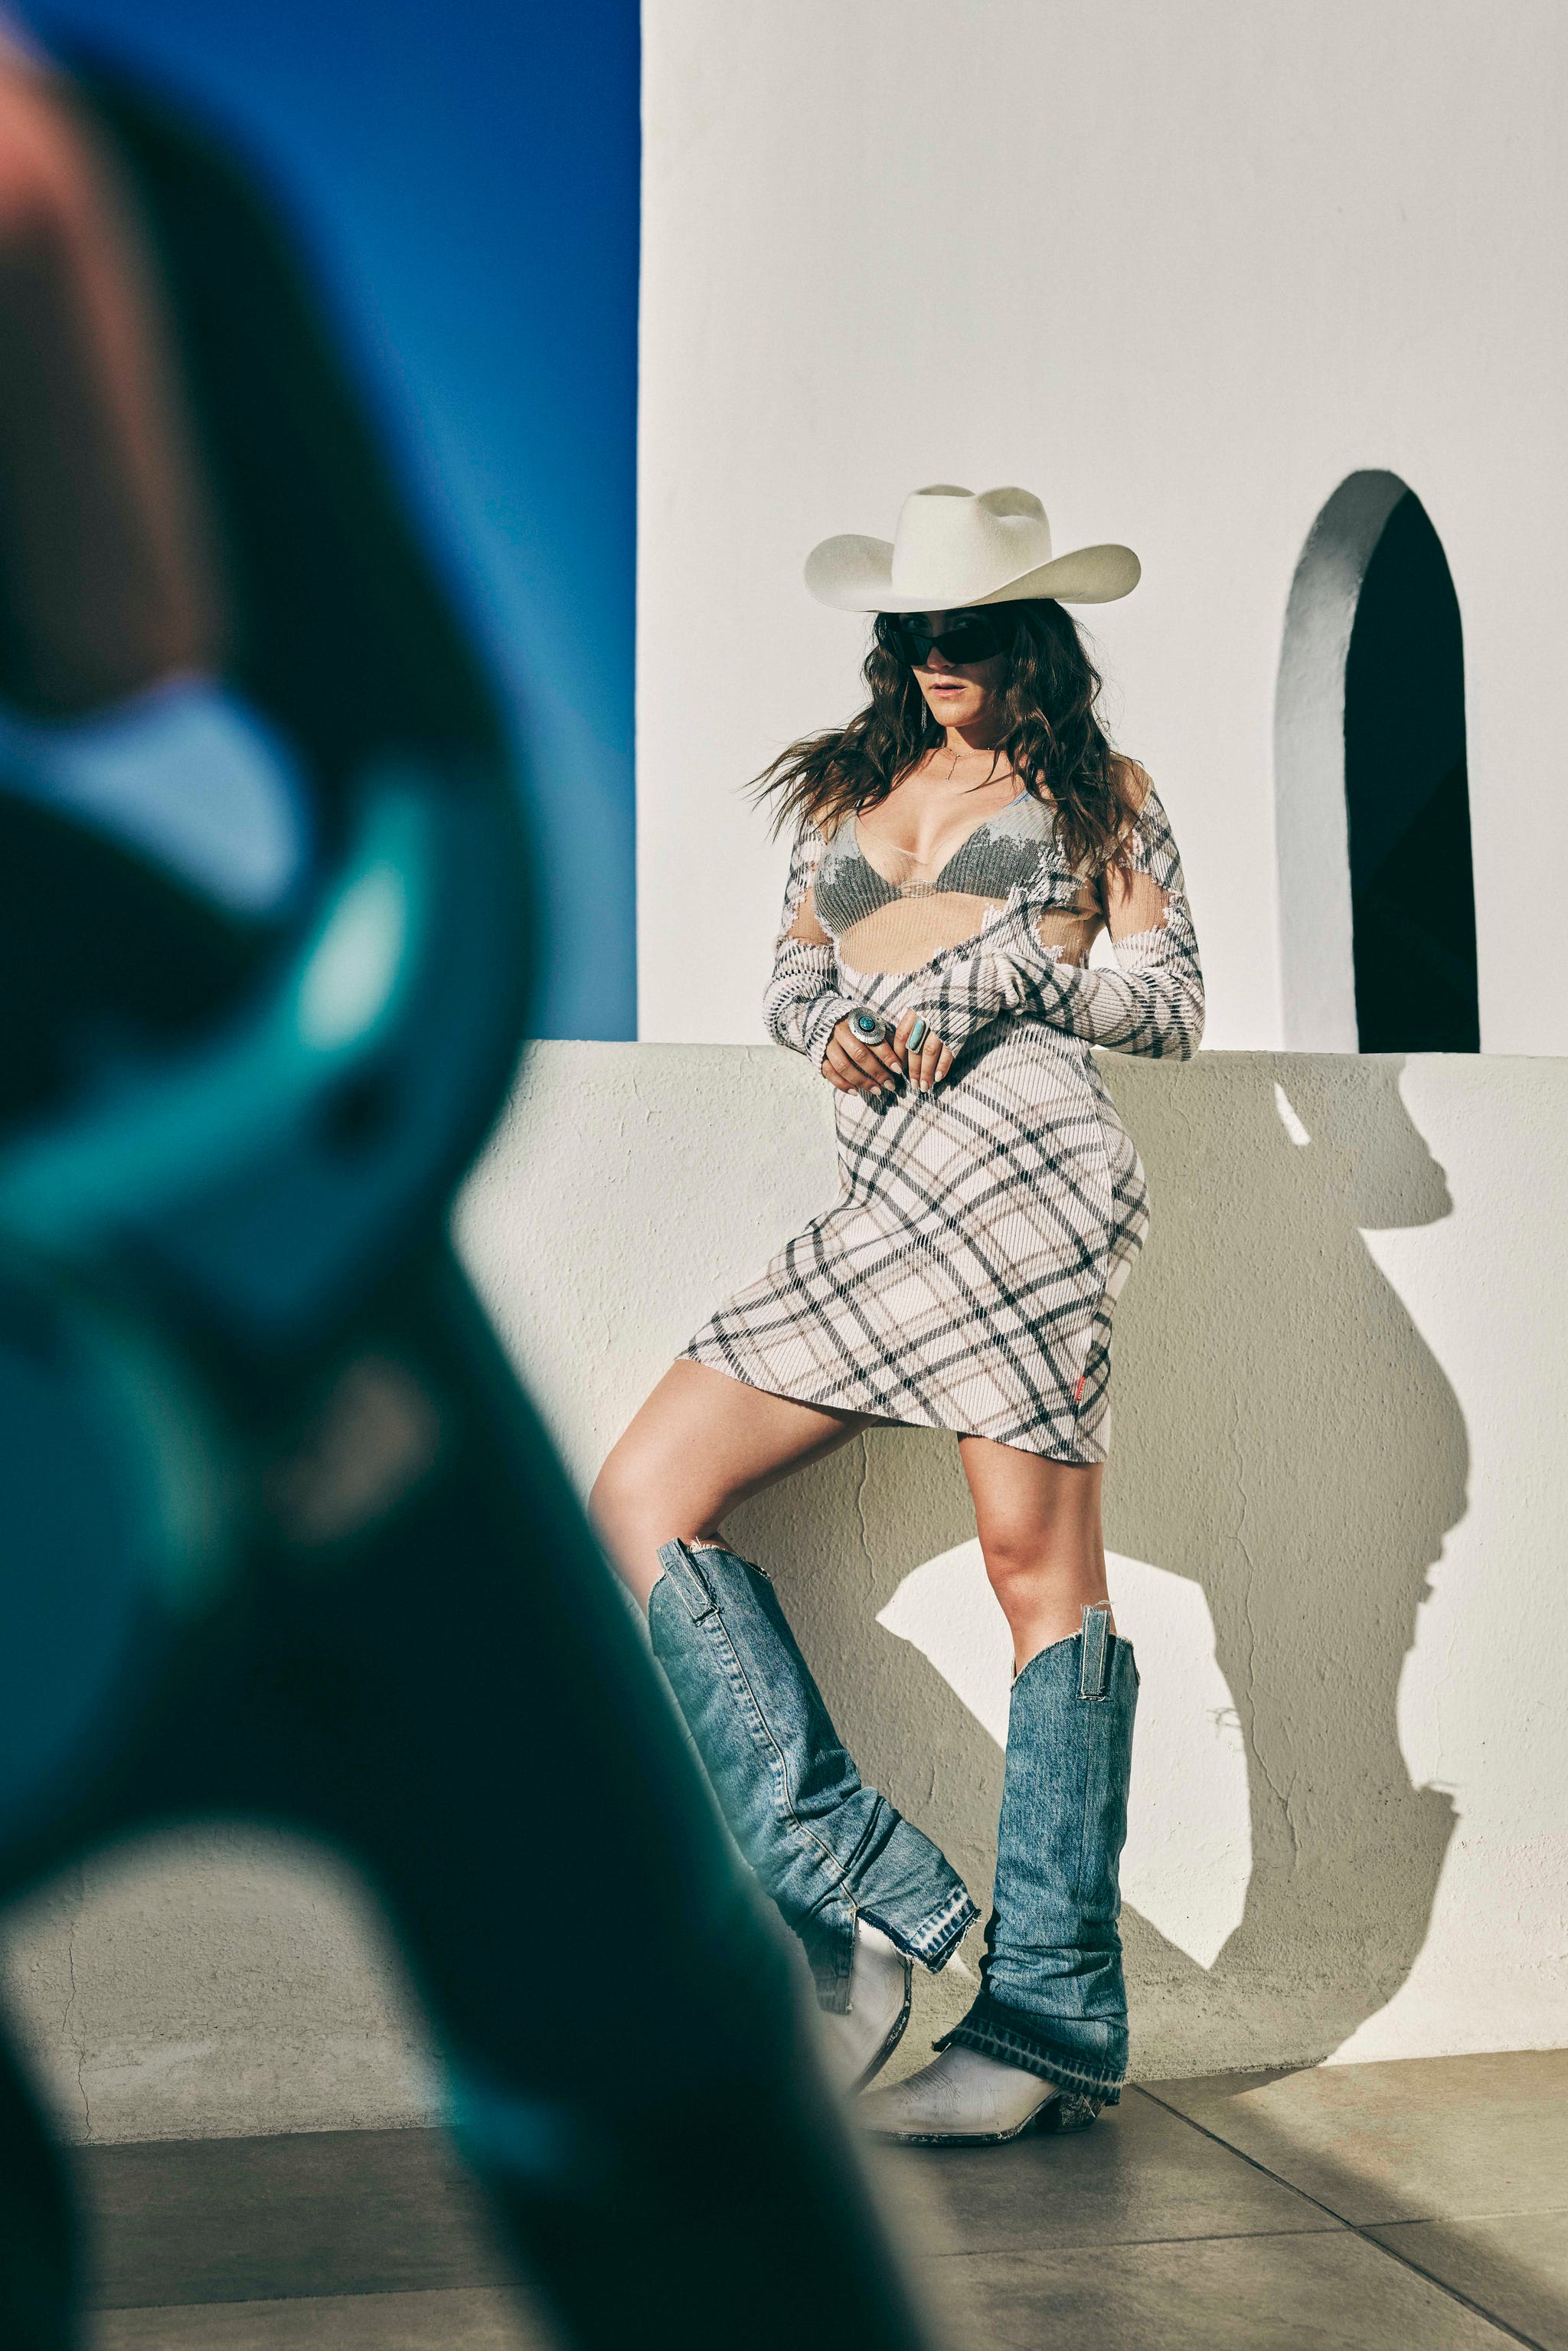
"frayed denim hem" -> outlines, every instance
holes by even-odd
[[[880,1910],[873,1902],[857,1906],[859,1915],[882,1930],[901,1952],[935,1974],[943,1969],[980,1914],[962,1885],[956,1886],[938,1908],[910,1930]],[[853,1951],[853,1913],[848,1917],[848,1933],[835,1896],[831,1922],[821,1918],[801,1931],[820,2009],[831,2013],[848,2012]]]
[[[977,1923],[980,1913],[964,1886],[956,1886],[937,1910],[910,1931],[880,1911],[873,1902],[861,1905],[862,1916],[886,1934],[900,1950],[933,1973],[940,1972],[972,1926]]]
[[[1030,2073],[1061,2089],[1093,2097],[1105,2105],[1117,2105],[1126,2078],[1125,2064],[1109,2069],[1097,2065],[1082,2053],[1049,2039],[1038,2021],[1011,2009],[1004,2009],[982,1993],[960,2023],[933,2045],[938,2052],[953,2044],[966,2047]]]

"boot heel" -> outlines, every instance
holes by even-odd
[[[1033,2132],[1042,2135],[1050,2133],[1058,2134],[1088,2129],[1095,2121],[1101,2110],[1102,2101],[1090,2096],[1063,2093],[1040,2110],[1031,2126]]]

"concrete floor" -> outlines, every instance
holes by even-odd
[[[976,2152],[878,2154],[876,2167],[930,2300],[939,2336],[957,2351],[1037,2351],[1057,2339],[1079,2351],[1224,2351],[1231,2346],[1373,2351],[1463,2351],[1511,2342],[1568,2351],[1568,2052],[1492,2055],[1143,2085],[1086,2136]],[[502,2288],[504,2272],[439,2134],[409,2130],[87,2148],[79,2158],[96,2222],[96,2351],[543,2351],[548,2337]]]

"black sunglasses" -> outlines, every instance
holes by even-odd
[[[1012,629],[1005,630],[996,618],[987,611],[972,611],[945,614],[943,629],[933,633],[908,616],[887,616],[894,651],[912,666],[925,666],[934,653],[940,660],[955,665],[976,665],[1005,651],[1011,640]]]

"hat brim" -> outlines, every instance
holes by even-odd
[[[1131,592],[1142,576],[1139,559],[1131,548],[1107,543],[1073,550],[1021,575],[992,584],[980,592],[954,581],[930,583],[913,594],[895,591],[892,580],[893,543],[853,534],[831,538],[813,549],[805,565],[805,584],[815,600],[837,609],[863,612],[943,611],[1030,598],[1085,604],[1116,601]]]

